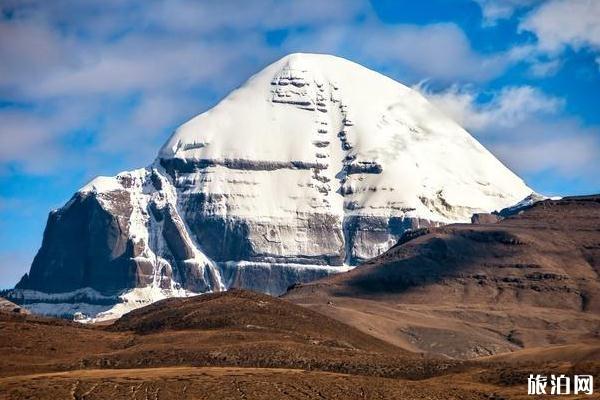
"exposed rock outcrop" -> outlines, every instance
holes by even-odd
[[[133,289],[149,289],[128,302],[125,310],[153,300],[156,289],[165,297],[242,287],[280,295],[291,284],[312,280],[352,266],[385,252],[408,230],[468,220],[474,212],[490,212],[514,204],[532,191],[463,129],[441,113],[415,91],[354,63],[333,56],[298,54],[288,56],[266,68],[211,109],[178,128],[149,167],[90,182],[62,208],[51,213],[41,248],[28,275],[20,281],[13,296],[24,301],[35,290],[35,301],[43,301],[40,293],[62,293],[91,288],[103,299]]]
[[[315,309],[392,343],[413,349],[460,358],[472,358],[521,349],[553,345],[578,344],[597,339],[600,325],[600,195],[539,201],[498,222],[471,224],[454,224],[412,232],[405,235],[399,244],[382,255],[366,262],[352,271],[295,287],[286,294],[285,298]]]

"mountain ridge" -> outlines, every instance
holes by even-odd
[[[52,310],[43,294],[74,293],[82,299],[81,290],[88,287],[98,292],[82,298],[93,304],[105,306],[107,295],[117,303],[117,310],[73,306],[71,311],[113,318],[130,309],[164,297],[181,296],[240,287],[279,295],[291,285],[344,271],[389,249],[406,230],[469,220],[474,212],[490,212],[512,205],[533,191],[457,124],[437,110],[419,93],[378,73],[339,57],[309,54],[291,54],[265,68],[209,110],[183,124],[162,147],[155,161],[149,167],[95,179],[79,190],[65,206],[50,213],[41,248],[33,262],[30,273],[19,282],[13,297],[41,311]],[[94,298],[102,298],[102,304],[96,304]],[[62,310],[70,309],[66,301]]]
[[[540,201],[496,223],[466,224],[453,224],[426,230],[347,273],[296,286],[283,297],[323,313],[389,342],[414,351],[425,351],[457,358],[471,358],[543,346],[572,345],[597,342],[600,331],[600,231],[600,194]]]

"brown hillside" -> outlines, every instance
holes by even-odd
[[[0,312],[0,399],[52,399],[63,398],[90,399],[303,399],[326,398],[355,399],[373,398],[386,399],[491,399],[526,398],[526,376],[531,371],[547,371],[570,373],[581,370],[595,374],[600,366],[586,358],[591,352],[581,350],[582,355],[574,360],[562,360],[559,366],[519,360],[516,364],[487,359],[484,364],[431,358],[409,353],[337,321],[279,299],[241,290],[186,299],[168,300],[135,312],[111,326],[87,326],[65,321],[20,314]]]
[[[600,336],[600,195],[539,202],[518,214],[493,224],[456,224],[423,231],[378,257],[349,272],[297,287],[286,295],[287,299],[314,309],[396,345],[416,351],[423,351],[461,358],[470,358],[517,350],[523,348],[574,343],[597,340]]]

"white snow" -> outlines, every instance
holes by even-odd
[[[78,313],[81,315],[81,319],[77,319],[77,322],[92,322],[89,316],[97,315],[111,309],[113,305],[104,305],[92,304],[84,302],[73,303],[69,302],[65,303],[46,303],[42,302],[38,303],[30,303],[21,306],[35,314],[50,316],[70,318],[72,316]]]
[[[91,323],[115,319],[130,311],[163,299],[173,297],[191,297],[199,294],[182,289],[161,289],[153,285],[146,287],[133,289],[125,291],[119,296],[105,296],[90,288],[84,288],[76,291],[51,294],[29,290],[16,290],[15,292],[28,301],[23,307],[36,314],[58,316],[77,316],[76,322]]]
[[[78,321],[81,322],[87,322],[91,323],[116,319],[125,314],[133,310],[167,298],[176,297],[189,297],[199,295],[196,293],[181,289],[172,289],[164,290],[154,286],[149,287],[137,288],[128,291],[119,297],[120,302],[115,305],[111,308],[95,314],[86,314],[89,318]]]
[[[115,177],[98,176],[81,188],[79,190],[80,193],[94,193],[109,192],[115,190],[122,190],[123,188],[119,183]]]
[[[535,193],[533,193],[516,203],[505,208],[508,212],[520,210],[524,208],[528,207],[538,202],[549,199],[552,200],[559,200],[563,198],[560,196],[555,196],[549,197]],[[499,212],[504,210],[495,210]]]
[[[100,293],[94,289],[89,287],[85,287],[74,291],[58,293],[46,293],[38,291],[16,289],[11,292],[11,298],[26,302],[21,306],[34,313],[42,315],[63,316],[69,316],[78,312],[87,315],[95,315],[113,307],[112,303],[118,300],[116,296],[107,296]]]
[[[11,291],[11,298],[26,299],[29,301],[54,302],[69,301],[76,298],[83,299],[88,299],[94,301],[101,301],[110,300],[114,298],[113,296],[107,296],[100,293],[94,289],[89,287],[84,287],[74,291],[58,293],[48,293],[32,290],[24,289],[15,290]]]
[[[134,289],[121,295],[116,305],[109,307],[66,303],[77,296],[27,294],[28,300],[40,298],[31,308],[46,312],[51,308],[61,311],[81,312],[87,322],[113,319],[131,310],[166,297],[196,295],[179,288],[176,275],[169,287],[164,290],[160,270],[171,267],[167,261],[169,252],[162,236],[162,223],[150,217],[149,205],[153,203],[162,210],[171,210],[175,223],[181,227],[183,239],[193,250],[193,257],[184,261],[200,269],[210,268],[218,281],[215,290],[226,289],[218,267],[202,250],[190,232],[181,204],[188,195],[195,193],[216,195],[223,200],[209,204],[212,215],[289,227],[293,239],[280,244],[280,255],[310,254],[313,243],[306,233],[306,216],[319,214],[339,217],[339,221],[352,215],[366,216],[412,218],[438,223],[467,222],[473,213],[499,210],[516,203],[533,192],[523,181],[508,169],[461,127],[438,110],[419,93],[385,76],[339,57],[313,54],[291,54],[265,68],[211,109],[180,126],[162,148],[153,166],[109,177],[97,177],[78,191],[83,194],[96,193],[103,207],[111,207],[110,193],[117,190],[129,192],[132,209],[128,225],[130,238],[143,249],[138,260],[150,261],[154,268],[153,282],[147,287]],[[189,173],[179,172],[175,178],[167,177],[160,160],[180,159],[189,162],[208,162],[209,166]],[[376,245],[369,244],[363,253],[377,255],[394,244],[392,236]],[[295,268],[316,268],[341,272],[350,267],[310,266],[299,264]],[[157,189],[150,178],[152,171],[161,183]],[[241,269],[251,266],[242,261],[235,264]],[[252,163],[254,168],[238,167]]]
[[[298,161],[327,165],[320,174],[330,180],[324,184],[314,180],[312,170],[282,169],[275,171],[244,171],[218,166],[179,178],[192,183],[191,191],[229,194],[220,212],[259,219],[290,216],[297,211],[325,212],[340,215],[358,214],[363,215],[404,216],[409,208],[422,218],[442,222],[466,222],[474,212],[487,212],[513,204],[533,191],[461,127],[438,110],[419,93],[387,77],[339,57],[313,54],[292,54],[270,65],[224,99],[215,107],[180,126],[160,151],[159,158],[176,158],[188,160],[242,160],[281,162]],[[343,157],[356,157],[355,162],[373,162],[383,166],[382,174],[353,174],[342,180]],[[343,196],[335,192],[341,187],[352,188],[353,193]],[[339,132],[352,148],[343,150]],[[325,196],[319,188],[330,189]]]

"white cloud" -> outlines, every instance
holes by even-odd
[[[275,57],[274,50],[263,40],[266,30],[284,28],[290,29],[336,25],[349,22],[370,11],[368,2],[361,0],[335,0],[317,3],[306,0],[283,2],[275,0],[257,0],[250,6],[244,1],[213,1],[201,2],[185,0],[144,2],[143,7],[136,3],[92,0],[76,4],[61,0],[50,2],[33,0],[25,2],[7,0],[0,5],[0,14],[11,15],[0,22],[0,96],[18,100],[41,99],[52,96],[96,94],[122,94],[130,91],[179,87],[185,89],[196,86],[232,83],[232,75],[252,72],[259,65]],[[234,84],[239,83],[239,77],[233,77]]]
[[[577,49],[588,47],[597,51],[600,50],[600,1],[592,0],[551,0],[544,3],[538,8],[531,12],[520,25],[520,29],[534,33],[537,37],[539,50],[548,53],[559,53],[566,47]]]
[[[381,24],[367,2],[337,0],[330,2],[260,0],[247,7],[241,2],[148,1],[142,8],[133,3],[94,1],[74,4],[65,1],[43,2],[33,0],[28,2],[6,1],[2,7],[10,9],[13,17],[0,22],[0,58],[7,61],[0,64],[0,97],[35,105],[34,109],[4,110],[0,114],[0,163],[16,163],[29,172],[50,173],[58,168],[69,168],[82,162],[101,165],[102,156],[117,155],[132,167],[150,162],[169,130],[206,107],[219,96],[225,94],[262,66],[287,52],[302,51],[337,53],[393,75],[408,83],[429,77],[436,82],[483,82],[498,76],[515,63],[530,59],[532,74],[539,77],[554,73],[560,66],[560,61],[550,57],[538,58],[539,49],[531,45],[517,46],[505,52],[482,54],[474,50],[467,36],[457,25],[446,23],[425,25]],[[497,143],[503,142],[496,134],[501,128],[510,137],[536,116],[556,114],[563,102],[529,86],[511,87],[494,94],[488,102],[480,104],[476,93],[455,88],[442,94],[429,94],[432,99],[465,126]],[[512,15],[517,8],[534,5],[535,0],[480,0],[482,10],[490,21]],[[548,11],[546,3],[530,14],[522,26],[544,37]],[[94,138],[75,155],[67,145],[76,129],[94,132]],[[267,30],[287,28],[281,47],[272,47],[264,40]],[[216,96],[202,99],[197,91],[211,91]],[[123,107],[118,105],[131,96],[139,99]]]
[[[593,52],[600,52],[600,1],[594,0],[473,0],[481,6],[484,26],[494,26],[499,20],[511,18],[519,10],[529,10],[528,14],[520,21],[519,32],[531,32],[538,39],[534,45],[526,45],[517,47],[515,60],[528,63],[531,76],[537,78],[543,78],[556,74],[562,66],[560,56],[565,49],[569,47],[575,50],[589,49]]]
[[[208,1],[202,2],[186,0],[177,0],[168,2],[151,2],[150,6],[144,13],[147,23],[171,31],[196,32],[212,32],[222,29],[249,30],[256,29],[276,29],[300,26],[312,26],[324,24],[335,24],[348,21],[360,15],[364,15],[370,11],[370,7],[366,1],[358,0],[334,0],[318,2],[311,0],[281,1],[275,0],[254,0],[251,4],[244,0],[222,1]]]
[[[4,22],[0,19],[0,59],[0,95],[6,96],[20,90],[22,85],[30,83],[35,84],[45,77],[49,71],[59,67],[72,58],[74,53],[72,40],[59,37],[51,27],[36,24],[31,21],[20,21]]]
[[[338,26],[328,27],[305,34],[291,35],[282,45],[288,51],[312,51],[337,53],[341,55],[350,54],[354,60],[375,66],[392,73],[400,72],[399,79],[404,82],[415,81],[427,78],[445,82],[464,81],[482,82],[499,76],[506,68],[524,58],[530,50],[524,47],[515,48],[508,51],[483,55],[474,50],[467,36],[457,25],[450,23],[440,23],[421,26],[405,24],[393,25],[384,25],[370,21],[360,26]]]
[[[543,0],[474,0],[480,5],[482,12],[484,23],[484,25],[491,26],[495,25],[500,20],[510,18],[517,9],[524,7],[531,6]]]
[[[534,77],[541,78],[551,76],[557,73],[560,68],[562,64],[561,59],[555,59],[551,60],[545,61],[536,60],[532,61],[529,70]]]
[[[505,53],[482,55],[474,50],[464,32],[455,24],[435,24],[424,26],[381,24],[366,0],[333,0],[329,2],[258,0],[249,6],[243,1],[222,2],[218,1],[199,2],[184,0],[144,2],[144,6],[131,2],[93,0],[74,4],[68,1],[7,0],[0,5],[0,15],[12,17],[0,19],[0,99],[25,104],[44,111],[19,110],[21,125],[4,111],[0,118],[10,118],[0,131],[8,142],[0,152],[0,163],[13,162],[29,171],[55,172],[59,168],[73,168],[66,162],[80,163],[81,159],[70,154],[68,131],[77,128],[94,133],[95,137],[79,150],[81,157],[98,158],[121,147],[127,168],[148,163],[173,126],[198,113],[262,67],[288,52],[307,51],[339,54],[379,69],[409,83],[426,77],[443,82],[466,81],[483,81],[496,77],[511,64],[522,58],[515,49]],[[72,123],[61,116],[73,114],[72,107],[87,103],[94,109]],[[285,28],[282,46],[271,46],[265,38],[268,31]],[[7,139],[6,132],[18,128],[24,135]],[[132,96],[144,100],[119,107],[113,105],[126,102]],[[25,152],[37,145],[38,159]]]
[[[66,159],[62,141],[76,129],[82,126],[83,122],[97,111],[88,104],[71,102],[49,110],[30,110],[0,109],[0,165],[11,163],[17,164],[26,172],[36,174],[48,174],[65,163]]]
[[[142,97],[130,113],[111,117],[98,131],[96,149],[105,156],[115,155],[133,166],[140,166],[153,160],[165,140],[164,133],[169,133],[176,127],[198,113],[198,104],[192,97],[172,92],[163,92],[159,93],[150,93]]]
[[[594,171],[594,167],[600,158],[600,141],[598,137],[598,131],[594,132],[584,128],[574,120],[564,120],[553,123],[546,123],[539,121],[520,127],[520,133],[529,135],[521,141],[509,142],[496,142],[492,144],[492,149],[500,158],[509,162],[512,167],[519,171],[530,172],[544,172],[551,170],[561,176],[566,177],[581,177],[588,180],[590,189],[600,186],[600,179]]]
[[[406,65],[426,77],[435,77],[439,79],[453,80],[459,78],[477,81],[489,79],[500,74],[508,64],[509,58],[504,54],[497,54],[482,56],[473,50],[468,39],[462,30],[453,24],[433,24],[425,26],[415,26],[407,25],[394,27],[373,29],[363,36],[364,52],[373,59],[384,59]]]
[[[269,52],[257,34],[248,34],[230,44],[194,38],[183,39],[171,36],[155,37],[151,35],[131,34],[118,40],[105,43],[90,43],[78,39],[53,37],[53,30],[49,27],[33,26],[32,20],[25,23],[0,24],[0,33],[7,30],[13,36],[6,36],[12,40],[0,38],[0,55],[9,62],[0,65],[0,93],[6,98],[20,100],[42,100],[55,97],[107,94],[118,95],[131,91],[171,89],[175,88],[188,89],[200,85],[209,85],[217,80],[221,84],[231,84],[230,73],[233,68],[246,68],[258,59],[264,59]],[[40,35],[38,46],[45,49],[41,54],[37,53],[36,47],[32,47],[30,35]],[[18,25],[17,29],[10,25]]]
[[[466,128],[481,131],[495,126],[511,128],[523,123],[533,115],[550,114],[556,113],[563,106],[563,100],[543,93],[534,87],[528,86],[506,87],[498,92],[493,94],[490,100],[482,104],[477,102],[478,93],[459,87],[455,85],[445,92],[432,93],[423,88],[419,88],[435,105]]]
[[[418,87],[435,105],[470,131],[487,147],[510,167],[520,174],[546,172],[567,178],[579,178],[588,183],[589,187],[597,187],[600,183],[600,178],[591,166],[596,165],[600,159],[600,128],[585,128],[579,120],[559,116],[564,100],[545,94],[532,86],[507,87],[495,93],[485,102],[479,101],[482,96],[475,91],[454,86],[443,92],[433,93],[422,87]]]
[[[153,131],[158,131],[163,127],[178,122],[187,114],[195,112],[189,98],[166,93],[154,94],[143,97],[131,116],[131,120],[132,124],[142,129]]]

